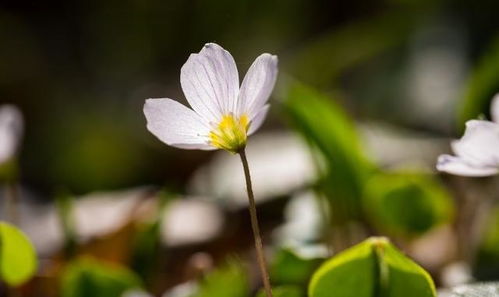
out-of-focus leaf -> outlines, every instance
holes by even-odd
[[[403,42],[408,36],[414,22],[414,14],[405,14],[398,11],[396,12],[390,12],[370,19],[352,23],[326,34],[314,42],[310,43],[299,51],[296,55],[292,56],[292,67],[290,71],[300,79],[316,86],[322,86],[330,83],[336,79],[341,72],[373,57]]]
[[[141,280],[131,271],[124,267],[119,266],[115,264],[106,263],[102,263],[90,258],[80,258],[71,263],[64,272],[62,279],[61,295],[64,297],[119,297],[128,290],[141,287]]]
[[[373,170],[374,166],[364,155],[354,124],[341,108],[329,98],[302,84],[294,82],[291,86],[284,102],[285,110],[294,126],[308,141],[311,145],[322,153],[326,165],[324,169],[324,189],[327,193],[328,198],[335,204],[343,204],[337,208],[344,211],[333,214],[336,218],[343,216],[357,217],[360,211],[360,201],[364,182]]]
[[[150,278],[154,268],[158,261],[160,246],[160,227],[164,217],[162,214],[167,203],[173,196],[166,192],[158,193],[159,204],[154,218],[149,222],[145,222],[138,226],[138,231],[134,239],[134,246],[132,260],[132,268],[147,282]]]
[[[499,272],[499,207],[494,207],[491,211],[485,225],[486,227],[482,236],[482,241],[479,246],[475,260],[473,264],[473,276],[478,280],[483,281],[496,280]]]
[[[206,278],[201,281],[198,292],[191,297],[244,297],[249,296],[249,283],[244,268],[239,262],[232,261],[207,275]]]
[[[309,286],[309,297],[373,297],[377,296],[390,297],[435,297],[436,293],[432,279],[426,271],[404,255],[385,238],[371,238],[339,254],[328,261],[317,270],[313,277]]]
[[[486,282],[484,283],[477,283],[473,284],[461,285],[451,289],[450,292],[439,295],[441,297],[499,297],[499,282]]]
[[[466,121],[477,117],[482,114],[488,114],[489,110],[488,105],[492,98],[499,90],[499,36],[490,45],[478,62],[467,84],[467,91],[459,111],[458,120],[459,128],[462,130]]]
[[[302,288],[299,286],[288,285],[286,286],[281,286],[273,287],[272,289],[273,297],[305,297],[306,295]],[[260,290],[256,296],[259,297],[266,297],[265,291],[264,290]]]
[[[317,188],[326,199],[329,208],[326,217],[329,221],[331,233],[325,230],[324,235],[328,243],[332,245],[334,250],[341,250],[360,240],[360,235],[362,228],[363,212],[362,203],[363,188],[366,180],[374,170],[375,166],[369,161],[362,151],[362,147],[353,122],[339,106],[329,98],[302,84],[296,82],[290,85],[284,104],[284,108],[296,129],[301,133],[311,146],[314,151],[321,153],[317,157],[317,166],[321,174]]]
[[[70,258],[74,256],[76,249],[77,242],[76,239],[76,235],[73,208],[74,197],[65,189],[61,189],[57,195],[55,199],[57,210],[61,223],[64,235],[65,244],[64,245],[64,253],[66,258]]]
[[[15,181],[18,177],[19,173],[19,170],[16,158],[12,158],[7,161],[0,163],[0,181],[3,182],[11,182]]]
[[[289,248],[281,248],[276,254],[270,267],[271,280],[274,284],[285,285],[306,285],[314,271],[315,271],[324,260],[324,258],[311,258],[307,259],[302,257]]]
[[[157,261],[158,253],[160,245],[159,235],[160,225],[159,221],[154,221],[156,222],[141,225],[140,228],[135,236],[134,241],[133,267],[143,279],[147,280],[150,276]]]
[[[374,224],[388,232],[405,235],[416,235],[421,234],[442,223],[449,221],[452,217],[454,210],[452,200],[449,194],[441,184],[429,175],[414,173],[380,173],[370,178],[365,188],[365,209]]]
[[[33,245],[24,233],[14,226],[5,222],[0,222],[0,279],[11,286],[17,286],[29,280],[35,273],[37,266],[37,260],[35,251]]]

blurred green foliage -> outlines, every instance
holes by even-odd
[[[374,297],[378,296],[389,297],[436,297],[436,291],[432,280],[427,272],[396,249],[386,238],[371,238],[335,256],[319,268],[312,278],[309,288],[309,297]]]
[[[408,37],[413,24],[416,18],[415,14],[396,11],[392,11],[367,19],[363,19],[347,24],[340,28],[327,33],[312,42],[308,43],[293,56],[290,72],[295,74],[297,78],[312,85],[322,87],[338,84],[341,74],[347,70],[380,54],[397,45],[401,45]]]
[[[5,162],[0,164],[0,182],[11,182],[16,181],[19,176],[19,169],[16,158],[11,158],[13,159],[8,160]]]
[[[385,172],[367,158],[352,120],[337,103],[326,96],[300,83],[292,82],[283,105],[286,114],[297,131],[307,140],[316,156],[318,169],[321,174],[317,189],[325,196],[330,208],[330,221],[333,235],[347,242],[336,245],[334,237],[332,241],[333,247],[342,249],[359,238],[346,239],[352,234],[349,224],[356,222],[359,227],[366,223],[386,234],[409,237],[421,235],[439,224],[452,222],[455,209],[452,199],[441,183],[433,175],[414,172]]]
[[[468,120],[476,118],[482,114],[489,115],[489,104],[494,96],[499,90],[499,37],[495,37],[491,43],[481,56],[467,82],[465,95],[459,109],[458,118],[459,129],[464,130],[464,123]]]
[[[273,257],[270,267],[270,275],[272,283],[278,285],[296,285],[299,287],[305,287],[313,273],[325,259],[320,257],[309,258],[305,258],[296,253],[292,248],[280,248]]]
[[[432,228],[440,224],[450,222],[453,217],[454,209],[453,201],[450,195],[444,187],[432,176],[427,174],[411,172],[395,172],[393,173],[380,173],[373,176],[369,179],[365,188],[365,209],[373,225],[393,235],[416,236],[428,231]]]
[[[299,286],[288,285],[284,286],[277,286],[273,287],[272,291],[273,297],[305,297],[306,295],[303,291],[303,289]],[[264,290],[260,290],[256,296],[257,297],[266,297]]]
[[[166,191],[161,191],[157,194],[159,200],[156,212],[147,222],[140,223],[137,227],[137,232],[134,237],[133,248],[132,262],[131,266],[141,277],[147,285],[152,278],[156,268],[161,249],[161,239],[160,230],[164,217],[164,212],[169,202],[173,199],[173,195]]]
[[[338,105],[326,96],[298,82],[293,82],[289,89],[284,102],[284,109],[292,124],[315,150],[320,152],[317,162],[317,166],[322,173],[320,187],[324,192],[332,205],[332,219],[341,224],[343,222],[350,219],[359,219],[361,215],[361,201],[363,185],[375,167],[365,156],[353,122]]]
[[[198,292],[190,297],[245,297],[249,296],[249,284],[248,277],[243,265],[239,261],[232,259],[225,265],[208,274],[199,284]]]
[[[75,228],[74,216],[73,212],[74,202],[74,198],[68,191],[64,189],[60,189],[55,197],[55,203],[57,210],[58,217],[59,217],[64,236],[64,256],[68,259],[72,258],[75,255],[77,247],[77,240]]]
[[[160,246],[160,237],[159,233],[160,229],[160,221],[156,220],[151,223],[145,223],[138,227],[137,233],[134,239],[133,257],[131,266],[145,281],[150,280],[158,261]]]
[[[479,280],[495,280],[497,275],[499,272],[499,207],[494,205],[485,221],[484,228],[478,248],[477,254],[473,266],[473,275]]]
[[[61,297],[86,297],[90,296],[97,297],[119,297],[129,289],[140,288],[142,284],[138,276],[127,268],[114,264],[102,262],[88,257],[83,257],[75,260],[66,267],[61,280]]]
[[[37,269],[37,258],[36,253],[32,244],[26,235],[16,227],[6,222],[0,222],[0,279],[10,286],[18,286],[29,280],[35,273]]]

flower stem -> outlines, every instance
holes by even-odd
[[[245,149],[241,149],[239,153],[243,165],[249,202],[249,209],[256,250],[257,258],[260,270],[265,291],[267,297],[272,297],[272,292],[264,254],[262,241],[260,233],[255,201],[253,192],[251,179],[248,162],[246,156]]]

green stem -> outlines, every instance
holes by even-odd
[[[241,149],[239,153],[243,165],[249,202],[249,209],[251,221],[252,228],[254,237],[257,259],[261,273],[263,283],[265,291],[267,297],[272,297],[272,291],[270,283],[269,274],[267,270],[265,256],[264,257],[263,245],[260,233],[258,221],[255,201],[253,192],[251,179],[248,162],[246,156],[245,149]]]

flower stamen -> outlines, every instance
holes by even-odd
[[[209,136],[211,145],[217,148],[223,149],[233,153],[237,153],[246,146],[247,137],[247,133],[249,126],[249,121],[248,116],[244,114],[237,118],[232,114],[225,114],[222,118],[218,124],[210,132]]]

